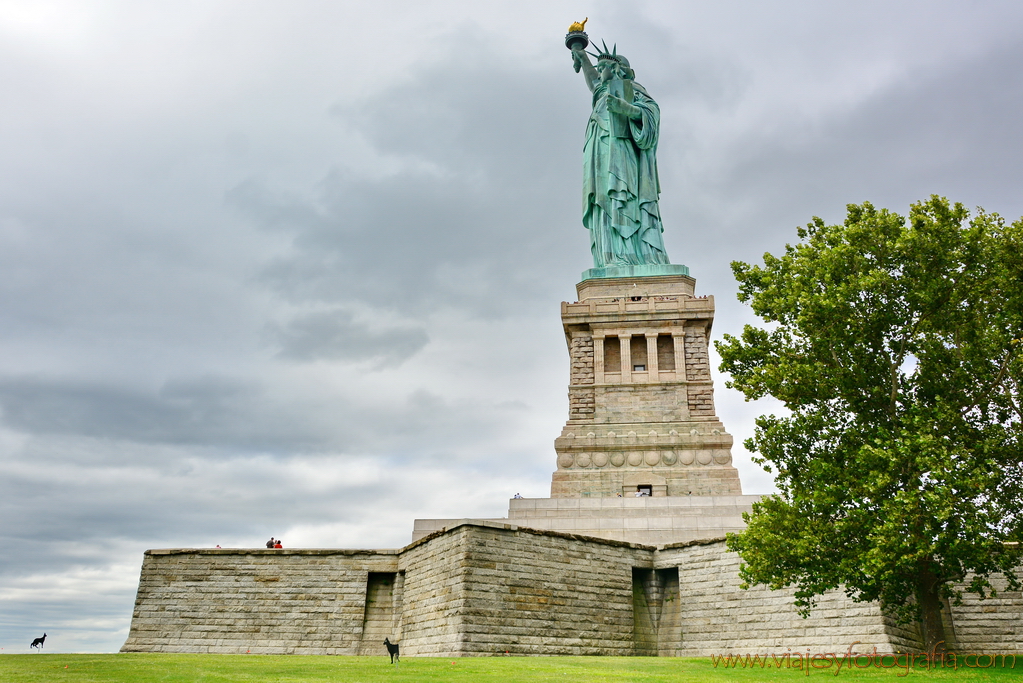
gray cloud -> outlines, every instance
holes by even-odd
[[[376,368],[398,366],[422,349],[430,339],[423,328],[391,328],[379,331],[372,330],[368,325],[354,321],[354,315],[342,309],[334,308],[302,315],[284,325],[272,324],[269,329],[271,339],[282,347],[277,355],[288,360],[303,361],[330,360],[353,361],[373,361]]]
[[[43,435],[73,435],[116,439],[147,443],[180,443],[243,446],[280,444],[282,435],[267,433],[264,424],[248,422],[263,391],[257,384],[221,377],[206,377],[171,381],[153,391],[114,386],[102,383],[26,377],[0,379],[0,407],[4,424],[15,431]]]
[[[565,85],[562,75],[491,58],[487,62],[459,61],[422,67],[411,78],[371,96],[333,105],[331,113],[371,145],[377,155],[398,160],[397,171],[375,178],[355,167],[335,166],[306,197],[287,195],[251,178],[228,192],[228,202],[262,225],[294,235],[292,254],[274,259],[264,270],[262,280],[291,301],[334,302],[350,297],[409,315],[449,305],[483,316],[508,315],[513,297],[520,305],[551,294],[546,273],[558,269],[565,253],[579,253],[579,269],[586,268],[586,234],[578,225],[577,152],[585,119],[544,103],[556,102]],[[462,39],[460,49],[473,52],[483,47]],[[580,86],[579,100],[586,101],[585,89]]]
[[[696,185],[706,192],[702,197],[688,189],[684,199],[700,212],[700,221],[717,221],[722,231],[693,234],[698,247],[722,254],[734,250],[736,237],[748,243],[739,248],[755,255],[794,239],[795,228],[817,214],[835,222],[843,219],[845,203],[869,200],[905,214],[910,202],[938,193],[971,204],[991,205],[1013,217],[1023,212],[1023,204],[1013,190],[1023,169],[1017,150],[1023,145],[1023,136],[1014,113],[1023,103],[1018,66],[1023,50],[1018,43],[992,46],[983,54],[940,70],[917,68],[865,98],[822,119],[794,117],[787,124],[768,130],[751,129],[720,151],[730,162],[714,180]],[[730,220],[721,215],[720,209],[736,186],[744,190]]]
[[[16,433],[53,439],[54,452],[33,451],[32,458],[44,462],[90,462],[97,466],[154,466],[176,472],[176,463],[189,462],[182,451],[165,461],[163,453],[149,446],[196,447],[198,459],[228,460],[253,452],[277,458],[295,454],[332,452],[335,459],[370,453],[406,462],[428,459],[439,453],[446,459],[463,460],[478,448],[478,443],[515,430],[515,424],[504,424],[504,402],[446,397],[423,388],[411,388],[408,393],[377,398],[360,395],[353,385],[351,394],[272,398],[265,386],[221,377],[203,377],[172,380],[153,390],[122,387],[95,381],[19,377],[0,379],[0,424]],[[346,360],[366,359],[376,363],[377,372],[393,367],[416,350],[407,339],[387,333],[345,346]],[[292,352],[324,353],[324,342],[298,338]],[[389,348],[365,345],[381,338]]]

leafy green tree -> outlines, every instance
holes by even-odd
[[[920,618],[927,647],[943,649],[942,599],[959,600],[956,582],[983,596],[993,593],[989,579],[1002,573],[1016,590],[1023,516],[1023,460],[1020,389],[1023,370],[1023,219],[1008,226],[997,214],[970,211],[934,195],[912,206],[908,219],[870,204],[850,205],[844,225],[828,226],[819,217],[797,232],[801,241],[778,257],[765,253],[762,267],[733,262],[741,299],[768,324],[763,327],[746,326],[740,338],[729,335],[716,344],[731,382],[748,400],[772,396],[783,403],[789,414],[760,416],[747,446],[758,463],[775,472],[779,493],[755,504],[745,532],[729,537],[728,548],[741,554],[744,586],[794,587],[797,607],[805,617],[823,591],[841,588],[855,601],[877,601],[902,624]]]

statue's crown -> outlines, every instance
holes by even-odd
[[[609,51],[606,45],[606,42],[602,41],[603,49],[600,53],[596,53],[589,52],[589,54],[599,61],[602,60],[606,60],[613,61],[619,64],[623,64],[624,57],[617,54],[616,48],[616,44]]]

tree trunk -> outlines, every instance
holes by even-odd
[[[926,652],[947,653],[948,644],[946,640],[942,615],[942,602],[940,593],[941,583],[929,568],[921,569],[917,584],[916,598],[922,613],[922,622],[923,638]]]

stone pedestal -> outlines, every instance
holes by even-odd
[[[657,546],[723,537],[729,533],[738,533],[746,527],[741,515],[751,511],[752,504],[761,498],[757,495],[719,496],[694,496],[679,497],[567,498],[510,499],[508,518],[475,521],[513,524],[522,527],[568,533],[598,538]],[[451,528],[471,520],[459,519],[416,519],[412,539],[416,541],[445,528]]]
[[[511,499],[507,518],[487,521],[613,540],[659,546],[723,536],[744,529],[743,515],[760,496],[742,496],[738,473],[731,463],[732,439],[715,413],[707,344],[714,316],[713,298],[694,296],[695,281],[683,265],[590,270],[577,286],[578,302],[562,304],[562,318],[570,356],[569,419],[555,443],[558,470],[552,474],[551,499]],[[467,521],[453,519],[417,519],[413,530],[414,541]],[[620,271],[629,277],[607,277]]]
[[[562,318],[570,355],[569,418],[555,445],[558,469],[552,476],[551,498],[636,496],[637,492],[657,497],[741,495],[738,472],[731,464],[732,439],[715,413],[707,346],[714,315],[713,297],[695,297],[695,280],[684,273],[658,276],[587,279],[577,285],[578,302],[562,304]]]

